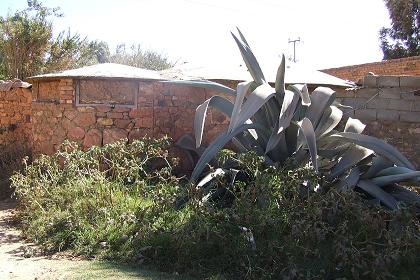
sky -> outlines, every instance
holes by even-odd
[[[389,15],[383,0],[219,0],[50,0],[40,1],[49,7],[61,7],[64,17],[54,19],[54,33],[69,29],[93,40],[102,40],[108,42],[112,49],[119,43],[134,44],[140,43],[144,48],[156,50],[178,64],[189,62],[200,65],[210,64],[223,66],[229,64],[241,63],[240,54],[230,33],[237,27],[241,29],[257,58],[264,63],[276,63],[283,52],[290,60],[293,56],[293,44],[289,40],[301,39],[296,44],[296,58],[298,63],[314,69],[323,69],[379,61],[383,58],[379,45],[378,33],[381,27],[390,25]],[[26,0],[0,0],[0,16],[4,16],[8,13],[26,7]]]

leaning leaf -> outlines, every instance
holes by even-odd
[[[357,185],[360,188],[368,193],[372,196],[378,199],[385,205],[391,209],[395,210],[396,208],[397,210],[397,202],[394,197],[393,197],[389,194],[383,190],[371,181],[369,180],[360,180]]]
[[[238,119],[245,96],[248,91],[250,86],[251,86],[252,82],[242,82],[237,85],[237,93],[234,104],[232,112],[230,118],[230,122],[228,130],[229,132],[233,130],[233,127],[236,122],[237,118]]]
[[[314,127],[317,127],[320,119],[325,110],[332,104],[335,98],[335,93],[332,89],[324,87],[317,87],[313,92],[310,97],[311,97],[311,104],[308,108],[307,113],[306,111],[306,116],[311,122]]]
[[[382,170],[393,166],[393,163],[387,159],[383,157],[379,156],[377,156],[372,159],[372,163],[368,171],[361,176],[362,178],[367,179],[372,177]]]
[[[232,128],[234,131],[237,127],[242,125],[249,119],[271,98],[275,95],[274,90],[269,84],[266,83],[259,86],[251,93],[242,107],[239,115]]]
[[[218,136],[209,146],[203,153],[196,165],[193,171],[191,176],[190,181],[194,181],[200,176],[202,172],[210,161],[230,140],[238,134],[246,130],[253,129],[259,130],[263,134],[267,134],[266,136],[268,139],[268,131],[263,127],[257,124],[243,124],[230,133],[226,132]]]
[[[336,107],[334,106],[330,106],[323,115],[315,131],[316,137],[320,137],[328,133],[334,129],[338,124],[342,118],[343,112]]]
[[[217,109],[228,116],[231,116],[234,106],[229,100],[223,97],[219,96],[213,96],[208,99],[203,103],[198,106],[196,110],[194,122],[194,130],[196,142],[196,147],[200,146],[202,141],[204,126],[207,113],[208,107],[211,106]]]
[[[338,192],[346,192],[353,189],[357,184],[359,180],[360,176],[360,172],[359,168],[355,167],[357,168],[353,168],[349,175],[344,178],[339,180],[337,184],[335,186]]]
[[[236,96],[236,91],[224,85],[214,82],[206,80],[174,80],[170,81],[163,81],[163,83],[173,84],[184,85],[195,87],[204,88],[214,90],[218,92],[225,93],[232,96]]]
[[[371,179],[372,182],[379,186],[384,186],[396,183],[412,180],[412,179],[419,180],[420,178],[420,171],[413,171],[409,173],[407,173],[376,177]]]
[[[362,133],[366,125],[361,122],[360,120],[349,117],[347,121],[345,126],[344,131],[345,132]]]
[[[307,86],[306,84],[300,85],[302,84],[297,84],[293,85],[289,85],[288,89],[293,91],[299,93],[299,94],[301,98],[301,104],[307,106],[311,105],[311,101]]]
[[[308,118],[304,118],[300,124],[299,125],[302,131],[309,149],[310,154],[311,158],[312,164],[316,172],[318,172],[317,155],[316,142],[315,133],[311,122]]]
[[[342,175],[344,172],[364,159],[374,153],[373,152],[373,151],[369,149],[356,145],[355,145],[349,149],[342,157],[340,160],[334,167],[331,171],[330,176],[329,174],[329,179],[332,179]]]
[[[388,159],[398,165],[403,166],[415,170],[414,166],[408,161],[408,159],[392,146],[381,140],[371,136],[356,133],[346,132],[337,133],[330,136],[333,140],[334,138],[339,139],[345,139],[350,142],[364,147],[370,149],[374,151],[378,154]]]
[[[248,44],[239,39],[232,33],[231,33],[238,46],[244,61],[249,71],[255,82],[259,85],[266,83],[266,80],[261,69],[259,64],[252,51],[249,47]]]
[[[286,90],[285,93],[281,110],[279,116],[278,123],[278,127],[277,134],[278,134],[288,127],[292,118],[298,102],[299,98],[299,94],[296,93],[292,91]]]

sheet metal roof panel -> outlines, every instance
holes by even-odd
[[[115,78],[132,79],[155,80],[162,80],[162,76],[157,71],[144,69],[130,66],[112,63],[103,63],[70,70],[61,71],[61,72],[39,75],[28,78],[28,80],[35,80],[57,78]]]
[[[242,81],[251,80],[252,78],[246,67],[246,66],[239,64],[235,66],[201,66],[190,63],[186,63],[170,69],[161,71],[161,74],[168,79],[195,79],[218,80],[229,80]],[[302,84],[327,85],[345,87],[351,87],[355,85],[351,82],[336,77],[316,70],[312,70],[298,64],[291,63],[286,67],[285,82],[288,84]],[[272,63],[268,64],[262,64],[261,67],[268,82],[274,83],[276,78],[277,70],[278,65]]]

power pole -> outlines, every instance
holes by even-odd
[[[298,39],[293,40],[289,39],[288,42],[289,43],[293,43],[293,51],[294,49],[293,58],[293,62],[296,62],[296,43],[299,42],[300,42],[300,37],[296,38]]]

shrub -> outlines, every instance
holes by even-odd
[[[408,279],[419,272],[419,222],[411,208],[403,208],[397,214],[375,204],[370,205],[353,193],[339,193],[333,190],[320,194],[302,187],[302,183],[309,186],[317,186],[322,179],[308,167],[295,168],[292,160],[281,166],[264,167],[263,158],[251,152],[238,155],[224,149],[218,156],[219,162],[235,161],[242,171],[233,185],[227,176],[216,177],[219,183],[228,187],[217,197],[203,196],[201,188],[173,176],[165,148],[167,141],[145,139],[128,145],[124,142],[93,148],[84,152],[68,142],[58,154],[38,158],[21,173],[14,175],[13,180],[19,200],[24,233],[30,238],[42,244],[44,248],[53,252],[68,249],[79,255],[154,265],[165,271],[185,273],[201,278],[226,279],[275,279],[338,278],[385,279],[394,276]],[[188,194],[191,201],[178,211],[174,207],[177,199]],[[164,165],[150,164],[153,159],[163,160]],[[129,167],[131,173],[122,172]]]

